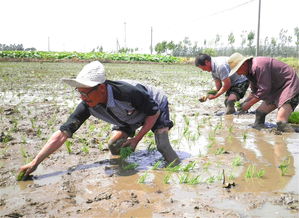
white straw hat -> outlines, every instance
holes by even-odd
[[[73,87],[82,88],[88,88],[96,86],[96,85],[104,83],[106,79],[104,66],[98,61],[93,61],[83,67],[83,68],[79,73],[75,79],[71,79],[63,78],[62,81]]]
[[[235,53],[233,54],[229,57],[228,62],[229,65],[231,70],[229,74],[229,76],[232,76],[233,74],[237,72],[237,71],[242,65],[246,60],[253,58],[253,56],[245,57],[239,53]]]

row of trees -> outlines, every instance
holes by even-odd
[[[226,43],[218,33],[214,39],[209,41],[204,40],[203,45],[199,46],[197,42],[192,43],[187,36],[183,41],[176,43],[172,42],[164,41],[157,43],[155,47],[155,51],[159,54],[167,54],[175,56],[182,56],[186,57],[193,56],[201,52],[209,53],[210,55],[227,56],[235,52],[239,52],[245,55],[255,55],[256,47],[254,43],[256,41],[255,36],[256,38],[255,32],[251,31],[250,32],[242,31],[240,38],[240,42],[241,42],[239,46],[235,46],[236,38],[234,34],[230,33],[227,37]],[[281,29],[278,38],[270,37],[272,38],[266,37],[260,44],[259,51],[259,55],[270,56],[294,57],[298,57],[299,53],[299,29],[297,26],[294,30],[294,37],[288,34],[288,30]]]
[[[0,51],[36,51],[36,49],[34,48],[25,48],[24,50],[23,44],[8,44],[10,45],[2,44],[0,42]]]

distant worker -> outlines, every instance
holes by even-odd
[[[264,126],[266,115],[276,109],[278,109],[276,120],[277,120],[277,130],[288,132],[293,132],[296,130],[287,122],[290,115],[295,109],[299,102],[299,79],[294,69],[286,64],[271,57],[245,57],[238,53],[235,53],[230,56],[228,62],[231,69],[230,76],[237,74],[246,76],[250,82],[252,92],[248,97],[241,105],[243,111],[246,111],[256,103],[263,99],[262,103],[256,110],[256,115],[253,127],[259,128]]]
[[[19,168],[21,172],[25,172],[25,178],[34,171],[43,160],[63,145],[66,140],[72,136],[91,115],[114,125],[111,137],[108,142],[109,148],[112,154],[119,155],[121,147],[130,146],[134,151],[137,145],[147,132],[151,130],[154,132],[157,149],[162,155],[168,164],[172,162],[174,166],[180,163],[178,156],[170,144],[168,134],[169,129],[173,126],[173,122],[169,118],[168,100],[162,91],[155,88],[131,81],[132,82],[116,81],[106,80],[104,66],[98,61],[93,61],[83,67],[76,79],[61,79],[66,83],[76,88],[79,95],[82,100],[75,110],[64,124],[51,137],[34,159],[29,163]],[[141,127],[136,136],[134,131]]]
[[[224,103],[226,107],[225,114],[231,114],[235,113],[234,102],[238,101],[244,97],[249,86],[249,82],[245,76],[240,76],[236,74],[229,77],[230,68],[228,62],[228,57],[212,57],[206,54],[199,54],[195,60],[195,65],[199,68],[204,71],[211,72],[212,77],[214,80],[217,92],[216,95],[210,94],[206,97],[210,100],[217,98],[225,92],[225,99]]]

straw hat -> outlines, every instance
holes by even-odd
[[[254,57],[253,56],[245,57],[239,53],[235,53],[233,54],[229,57],[228,62],[229,65],[231,70],[229,74],[229,76],[232,76],[233,74],[237,72],[237,71],[245,61],[250,59]]]
[[[96,85],[104,83],[106,79],[104,66],[98,61],[93,61],[83,67],[83,68],[79,73],[75,79],[71,79],[63,78],[62,81],[73,87],[82,88],[88,88],[96,86]]]

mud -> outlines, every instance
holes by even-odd
[[[17,182],[16,177],[19,167],[33,158],[43,146],[49,137],[67,118],[79,101],[73,89],[60,82],[60,78],[76,75],[84,64],[80,63],[26,63],[0,62],[0,175],[0,217],[194,217],[298,217],[299,205],[299,172],[299,137],[298,133],[282,133],[276,130],[275,118],[276,110],[266,117],[266,128],[259,130],[253,129],[248,125],[254,122],[254,108],[247,114],[222,115],[224,111],[223,96],[213,101],[200,102],[197,100],[213,87],[210,75],[192,66],[172,65],[120,64],[105,63],[109,79],[134,79],[163,88],[169,97],[171,117],[175,124],[170,133],[170,139],[182,162],[180,170],[168,169],[155,145],[153,136],[150,132],[139,144],[136,151],[128,158],[124,160],[110,154],[107,148],[107,142],[111,126],[98,120],[91,118],[78,130],[68,145],[64,146],[40,164],[30,180]],[[284,160],[288,160],[287,170],[283,175],[279,167]],[[255,172],[251,179],[248,175],[249,166],[254,166]],[[156,170],[152,168],[158,161],[162,162]]]

